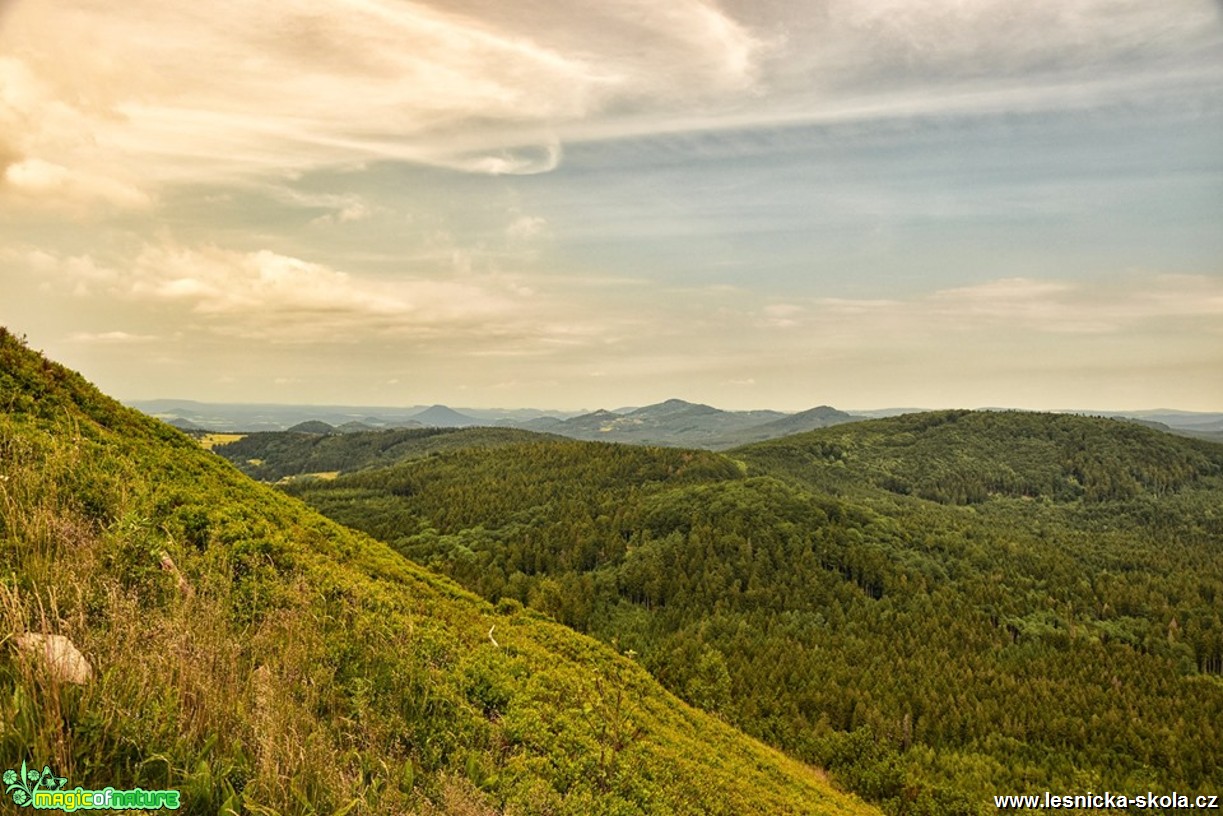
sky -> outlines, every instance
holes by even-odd
[[[124,0],[0,0],[0,323],[119,398],[249,402],[595,409],[681,398],[733,409],[888,406],[1223,410],[1223,3],[1218,0],[608,0],[265,0]]]

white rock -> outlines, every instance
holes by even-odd
[[[58,681],[82,685],[87,683],[93,678],[93,669],[84,656],[67,637],[60,635],[49,635],[37,633],[26,633],[15,640],[20,648],[34,654],[40,654],[53,675]]]
[[[178,589],[181,595],[188,598],[193,596],[194,592],[193,589],[179,570],[169,554],[164,551],[160,553],[160,566],[162,570],[168,572],[176,578]]]

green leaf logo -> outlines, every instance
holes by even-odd
[[[28,806],[33,803],[35,792],[42,790],[53,791],[66,789],[68,779],[56,775],[47,764],[40,773],[37,769],[28,768],[27,763],[23,761],[20,770],[12,769],[5,770],[2,777],[6,792],[17,806]]]

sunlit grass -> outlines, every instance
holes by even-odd
[[[239,441],[245,437],[245,434],[225,433],[207,433],[198,438],[200,446],[207,450],[211,450],[217,446],[224,445]]]

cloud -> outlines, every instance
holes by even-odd
[[[371,315],[394,313],[406,308],[402,302],[367,287],[356,285],[349,275],[324,266],[265,250],[243,253],[208,247],[196,249],[171,246],[146,247],[136,260],[129,292],[136,297],[189,303],[197,313],[242,315],[268,311],[300,318],[313,314],[348,314]]]
[[[268,189],[269,195],[280,202],[294,206],[312,209],[324,209],[329,211],[311,220],[310,224],[319,225],[346,224],[366,220],[375,214],[376,209],[360,196],[353,194],[314,194],[302,192],[282,185],[277,185]]]
[[[1206,0],[1191,0],[1175,10],[1140,0],[1035,0],[1018,5],[1010,0],[869,0],[822,0],[813,3],[780,5],[749,0],[727,0],[723,6],[764,44],[756,53],[756,78],[750,91],[724,107],[677,105],[666,115],[655,111],[646,116],[591,120],[565,132],[572,137],[599,139],[706,131],[760,130],[795,125],[874,123],[880,121],[1097,109],[1116,105],[1213,104],[1223,86],[1223,70],[1216,55],[1223,42],[1217,7]]]
[[[180,305],[213,324],[240,336],[309,342],[327,338],[340,341],[376,333],[418,337],[485,330],[491,333],[520,323],[516,313],[529,305],[497,283],[477,280],[445,281],[416,278],[379,279],[355,276],[328,266],[268,251],[238,252],[212,247],[169,246],[147,246],[139,255],[124,283],[129,297]]]
[[[68,338],[73,342],[95,344],[129,344],[148,343],[158,340],[157,336],[145,334],[135,334],[123,331],[109,331],[96,333],[86,332],[74,332]]]
[[[521,215],[514,219],[506,229],[506,235],[510,240],[523,241],[537,237],[546,231],[548,224],[546,219],[536,216]]]
[[[0,56],[0,201],[23,208],[49,206],[84,211],[101,205],[127,209],[145,208],[152,202],[150,196],[135,185],[98,165],[91,168],[71,167],[33,154],[40,152],[62,156],[89,150],[87,117],[70,102],[58,97],[56,89],[34,74],[26,64],[13,56]]]
[[[1103,64],[1114,68],[1119,57],[1138,59],[1165,56],[1208,35],[1212,12],[1208,3],[1188,4],[1176,15],[1139,0],[1032,0],[1019,6],[1008,0],[976,0],[970,4],[944,0],[875,0],[865,3],[852,0],[831,0],[827,19],[829,27],[852,45],[868,39],[880,47],[873,52],[858,52],[861,60],[922,81],[938,75],[982,75],[1047,73]]]
[[[704,0],[683,0],[661,6],[639,0],[622,0],[580,12],[557,0],[527,15],[491,3],[459,14],[440,5],[392,0],[286,0],[262,5],[228,0],[206,5],[133,0],[120,8],[95,0],[50,5],[18,2],[0,32],[0,46],[10,53],[0,64],[0,125],[25,134],[11,150],[20,162],[11,183],[44,197],[87,191],[126,206],[140,203],[160,184],[197,180],[236,181],[374,159],[395,159],[493,175],[546,172],[561,160],[557,128],[604,111],[698,101],[752,85],[760,45],[751,33]]]
[[[1210,276],[1144,274],[1107,282],[1090,283],[1018,278],[1000,279],[965,287],[954,287],[911,299],[816,299],[817,322],[851,331],[857,339],[886,338],[890,343],[906,335],[912,338],[968,332],[998,332],[1012,338],[1015,332],[1061,335],[1084,334],[1113,334],[1163,322],[1223,319],[1223,279]]]
[[[1144,0],[1033,0],[1018,6],[1009,0],[827,0],[807,6],[704,0],[614,0],[580,8],[559,0],[524,5],[484,0],[436,3],[395,0],[279,0],[267,4],[226,0],[205,4],[132,0],[119,6],[94,0],[47,4],[27,0],[13,5],[0,37],[0,163],[6,188],[32,201],[146,207],[165,184],[293,178],[314,169],[388,159],[492,175],[545,173],[560,165],[565,141],[681,131],[962,113],[1089,107],[1108,101],[1218,91],[1223,73],[1210,55],[1220,44],[1217,8],[1205,0],[1191,0],[1172,11]]]
[[[466,271],[447,279],[419,277],[402,270],[396,274],[359,274],[269,250],[239,251],[208,245],[184,245],[168,240],[140,247],[131,257],[116,257],[104,262],[89,255],[63,256],[40,250],[4,252],[28,269],[37,269],[54,291],[89,299],[92,304],[110,303],[108,309],[140,306],[159,321],[175,321],[192,333],[299,344],[370,342],[380,339],[397,342],[427,342],[462,353],[547,354],[553,349],[587,345],[600,340],[605,320],[574,318],[573,304],[507,273]],[[141,335],[77,333],[72,339],[83,342],[135,342]]]
[[[559,140],[554,135],[540,139],[545,143],[535,147],[527,147],[517,146],[500,150],[494,153],[485,152],[468,155],[458,155],[447,158],[443,164],[452,169],[489,175],[535,175],[552,171],[559,166],[562,152]]]
[[[715,321],[673,312],[666,344],[654,325],[629,340],[615,363],[622,370],[631,366],[677,383],[692,382],[696,398],[724,405],[749,392],[768,404],[802,408],[801,402],[839,404],[1008,405],[1050,408],[1067,404],[1132,406],[1175,399],[1204,410],[1221,395],[1216,379],[1202,375],[1223,366],[1223,277],[1132,272],[1086,282],[1028,278],[1003,278],[890,298],[789,298],[786,303],[770,302],[765,295],[748,293],[734,299],[702,297],[695,290],[668,293],[668,299],[697,299],[697,306]],[[750,391],[734,386],[754,379]]]
[[[18,196],[37,201],[67,202],[86,205],[100,203],[109,204],[126,209],[147,207],[151,201],[149,195],[129,184],[104,176],[86,172],[74,172],[63,166],[38,159],[25,159],[8,165],[4,170],[2,179],[4,187]]]
[[[802,306],[786,303],[778,303],[764,306],[761,310],[762,318],[761,325],[777,328],[787,328],[799,326],[801,322],[800,318],[805,310]]]
[[[773,87],[794,92],[815,83],[822,96],[844,97],[884,95],[897,89],[920,89],[923,94],[938,94],[939,87],[1046,87],[1153,73],[1167,76],[1192,65],[1210,65],[1209,50],[1219,43],[1218,12],[1208,0],[1184,3],[1174,12],[1143,0],[1030,0],[1019,5],[1009,0],[869,0],[824,0],[816,14],[792,15],[784,26],[787,48],[770,66]],[[768,17],[757,17],[743,0],[736,12],[762,26],[771,25]]]
[[[310,224],[317,226],[330,226],[340,224],[346,224],[365,220],[371,217],[373,211],[365,205],[360,203],[354,203],[342,207],[336,211],[311,219]]]

